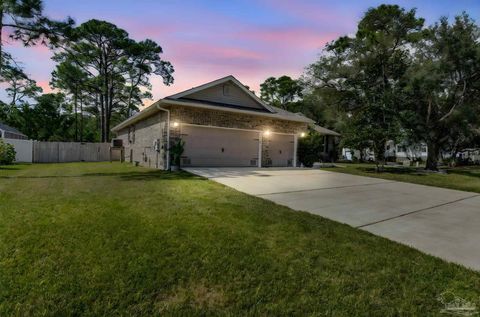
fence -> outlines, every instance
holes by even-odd
[[[31,140],[15,139],[6,138],[2,140],[6,141],[5,142],[14,146],[16,153],[15,161],[18,162],[27,162],[31,163],[33,159],[33,155],[32,151],[33,147],[33,141]]]
[[[84,161],[88,162],[103,161],[110,161],[110,143],[90,143],[68,142],[49,142],[33,141],[33,163],[78,162]]]

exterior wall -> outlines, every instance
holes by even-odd
[[[221,111],[200,109],[191,107],[177,106],[170,107],[171,122],[177,122],[181,123],[178,127],[172,129],[170,133],[171,138],[171,142],[175,142],[181,138],[181,125],[183,123],[241,129],[260,131],[258,136],[262,138],[262,150],[261,148],[262,167],[273,166],[275,159],[270,155],[271,151],[272,143],[267,141],[270,137],[263,135],[262,131],[270,131],[272,137],[275,133],[286,134],[296,134],[307,131],[308,123],[274,119],[245,114]],[[295,145],[292,142],[292,147]]]
[[[164,112],[159,112],[129,127],[120,130],[117,134],[117,138],[122,139],[125,150],[125,161],[134,163],[138,162],[138,164],[147,167],[166,169],[166,163],[167,144],[166,140],[167,132],[166,128],[167,114]]]
[[[184,97],[184,98],[220,103],[253,108],[258,109],[263,109],[263,106],[261,105],[255,100],[238,87],[232,83],[224,83],[191,94]]]
[[[170,123],[176,122],[181,123],[176,127],[170,126],[170,145],[178,141],[182,136],[182,124],[188,124],[250,130],[258,130],[261,137],[263,131],[269,130],[273,133],[296,134],[307,130],[307,123],[281,120],[231,112],[201,109],[174,105],[166,106],[170,111]],[[125,150],[125,161],[134,163],[138,162],[139,165],[155,168],[165,169],[167,165],[167,114],[162,111],[151,116],[131,126],[118,131],[117,138],[122,139]],[[270,161],[268,155],[268,141],[262,144],[262,162],[266,162]],[[159,139],[159,146],[157,151],[154,144]]]
[[[170,108],[171,112],[171,121],[175,122],[202,125],[216,126],[230,128],[264,131],[268,130],[272,132],[279,133],[294,134],[307,131],[308,123],[289,121],[232,112],[201,109],[191,107],[179,106],[173,106]]]

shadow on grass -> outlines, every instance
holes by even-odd
[[[422,169],[404,168],[398,167],[400,168],[392,168],[386,167],[383,171],[379,172],[376,171],[375,167],[362,167],[357,169],[361,171],[370,174],[375,174],[379,175],[384,174],[408,175],[421,176],[427,176],[428,174]]]
[[[469,171],[471,170],[467,170],[463,169],[464,170],[450,170],[449,169],[448,174],[455,174],[469,177],[480,178],[480,170],[476,169]]]
[[[149,171],[147,172],[119,172],[107,173],[109,172],[101,173],[87,173],[76,175],[52,175],[30,176],[27,175],[23,176],[0,176],[0,179],[39,179],[62,178],[104,177],[117,177],[122,180],[131,181],[140,181],[163,180],[183,180],[187,179],[194,180],[206,180],[206,179],[183,171],[179,172],[159,171]]]

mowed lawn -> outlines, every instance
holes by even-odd
[[[412,168],[408,167],[402,168],[390,167],[386,166],[385,171],[381,173],[377,173],[373,164],[343,164],[337,164],[342,167],[329,168],[325,168],[325,170],[363,176],[373,177],[391,180],[414,183],[424,185],[467,191],[480,193],[480,166],[473,166],[449,168],[444,171],[447,173],[426,173],[420,168]]]
[[[480,305],[480,274],[457,265],[450,264],[407,247],[320,217],[292,210],[186,173],[170,173],[115,163],[76,163],[68,164],[20,165],[0,169],[0,316],[56,315],[62,316],[214,315],[318,315],[349,316],[438,315],[444,306],[437,298],[443,294],[460,297]]]

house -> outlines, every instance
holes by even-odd
[[[387,161],[392,161],[400,163],[406,161],[426,161],[428,153],[426,144],[421,142],[417,144],[409,145],[402,142],[396,143],[392,140],[386,142],[385,149],[385,157]],[[347,148],[342,148],[342,154],[343,158],[347,160],[353,160],[355,156],[358,160],[360,157],[360,153],[358,150],[354,150]],[[366,161],[371,161],[375,160],[375,153],[369,149],[365,149],[363,155],[363,159]]]
[[[171,145],[181,139],[185,142],[185,149],[181,159],[181,166],[201,166],[218,167],[222,166],[241,167],[280,167],[297,166],[297,150],[298,138],[304,136],[309,126],[319,128],[312,120],[298,113],[292,113],[285,110],[267,105],[233,76],[228,76],[162,99],[116,126],[112,129],[123,142],[126,161],[137,162],[141,165],[163,169],[168,169],[171,165],[169,151]],[[323,134],[333,136],[338,134],[325,128]]]
[[[0,123],[0,138],[9,139],[18,139],[25,140],[29,138],[18,130],[1,122]]]

